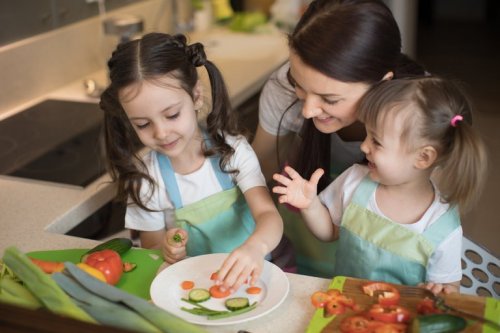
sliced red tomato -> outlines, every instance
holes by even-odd
[[[344,318],[341,322],[339,327],[341,332],[346,333],[371,333],[373,328],[373,322],[367,318],[359,315],[355,315]]]
[[[443,312],[438,308],[436,307],[435,302],[431,299],[427,297],[423,298],[425,299],[420,300],[416,307],[417,313],[423,315],[433,314]]]
[[[325,306],[326,303],[332,299],[332,295],[331,297],[328,293],[321,291],[315,291],[311,297],[311,301],[312,305],[316,308],[320,308]]]
[[[194,282],[189,280],[184,280],[186,281],[182,281],[181,286],[181,288],[185,290],[189,290],[193,288],[195,284]]]
[[[383,306],[379,304],[374,304],[368,311],[368,317],[376,321],[387,323],[406,323],[410,321],[411,317],[410,311],[404,307],[392,305],[393,306]]]
[[[108,249],[95,252],[88,255],[85,260],[86,264],[99,270],[103,273],[106,279],[107,283],[114,285],[119,281],[122,275],[123,271],[123,264],[120,255],[116,251]]]
[[[213,285],[209,290],[210,293],[212,297],[217,298],[224,298],[230,295],[230,291],[229,290],[223,291],[220,290],[220,286],[216,285]]]
[[[210,280],[217,280],[218,278],[218,271],[214,272],[213,272],[210,277]]]
[[[324,308],[327,315],[336,315],[344,313],[346,309],[345,308],[345,307],[338,299],[334,298],[332,299],[326,303],[325,308]]]
[[[378,303],[384,306],[397,305],[400,299],[400,294],[397,288],[389,283],[381,282],[371,282],[362,286],[363,292],[368,295],[373,297],[378,295]]]
[[[259,294],[261,292],[261,288],[260,287],[252,286],[248,288],[247,287],[246,292],[249,294]]]

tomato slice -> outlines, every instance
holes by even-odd
[[[347,317],[342,320],[339,327],[341,332],[346,333],[371,333],[373,326],[372,321],[362,316],[358,315]]]
[[[259,287],[254,286],[247,288],[246,291],[248,294],[259,294],[261,292],[261,288]]]
[[[362,286],[363,292],[368,295],[373,297],[378,295],[378,303],[384,306],[398,305],[400,298],[400,294],[397,288],[389,283],[381,282],[371,282]]]
[[[218,271],[214,272],[213,272],[210,277],[210,280],[217,280],[218,278]]]
[[[220,286],[216,285],[215,285],[211,287],[210,287],[209,291],[212,297],[217,298],[224,298],[230,295],[230,291],[229,290],[223,291],[220,290]]]
[[[193,288],[194,286],[194,282],[192,281],[186,280],[181,283],[181,288],[185,290],[189,290]]]
[[[325,292],[320,291],[316,291],[311,297],[311,301],[312,305],[316,308],[320,308],[325,306],[326,303],[332,299],[332,296],[331,296]]]
[[[345,312],[345,306],[337,299],[334,298],[332,299],[326,303],[325,307],[325,311],[327,315],[336,315],[341,314]]]
[[[383,306],[379,304],[374,304],[368,311],[368,316],[372,319],[376,321],[387,323],[406,323],[410,321],[411,317],[410,311],[404,307],[400,306]]]

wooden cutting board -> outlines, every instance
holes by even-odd
[[[121,256],[124,262],[136,263],[137,267],[133,271],[123,274],[120,280],[116,286],[117,287],[149,301],[150,297],[150,286],[157,273],[158,269],[164,261],[162,256],[161,251],[138,248],[132,248]],[[80,262],[80,257],[89,249],[63,249],[65,250],[38,251],[27,253],[28,256],[39,259],[54,261],[68,261],[74,263]]]
[[[460,294],[452,294],[444,296],[446,304],[478,316],[490,319],[500,324],[500,301],[490,298]],[[339,289],[346,295],[354,299],[362,309],[366,309],[376,302],[375,298],[364,294],[362,290],[362,285],[372,281],[338,276],[334,278],[329,287],[331,289]],[[307,329],[307,333],[335,333],[339,332],[339,325],[343,318],[353,315],[355,312],[348,310],[344,314],[327,318],[323,317],[323,309],[318,309],[314,314]],[[425,296],[420,288],[400,285],[394,285],[401,293],[400,304],[410,310],[414,317],[416,314],[416,306]],[[474,333],[478,332],[488,333],[499,332],[488,325],[484,325],[478,321],[465,317],[468,321],[468,325],[463,332]]]

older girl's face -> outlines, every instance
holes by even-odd
[[[139,138],[144,145],[165,155],[171,159],[175,159],[190,153],[200,151],[201,133],[199,129],[195,110],[201,106],[202,100],[198,85],[194,91],[194,101],[188,93],[180,87],[179,82],[171,77],[161,78],[160,84],[146,81],[127,87],[120,92],[121,103],[124,110]]]
[[[360,99],[369,88],[369,85],[365,83],[350,83],[339,81],[325,75],[302,62],[300,58],[295,52],[290,51],[290,72],[295,88],[296,95],[303,103],[302,113],[305,119],[312,119],[315,126],[320,132],[327,134],[335,132],[350,125],[356,121],[356,108]]]

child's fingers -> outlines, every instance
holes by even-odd
[[[294,180],[298,178],[302,178],[299,173],[292,168],[288,166],[286,166],[284,170],[289,176],[292,180]]]
[[[250,285],[254,285],[258,280],[260,277],[262,270],[260,267],[256,267],[253,271],[251,275],[251,278],[249,282]]]
[[[288,192],[286,187],[280,186],[276,186],[272,188],[273,193],[282,194],[286,194]]]
[[[311,177],[310,182],[311,182],[316,185],[318,184],[319,180],[323,175],[324,174],[324,170],[322,168],[318,168],[320,169],[315,170]]]
[[[273,177],[274,180],[282,184],[283,185],[288,186],[291,182],[291,180],[287,177],[281,174],[274,174]]]

